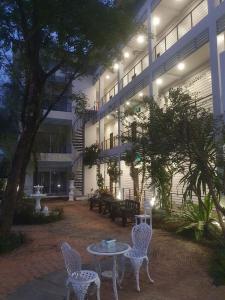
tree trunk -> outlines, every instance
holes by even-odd
[[[13,222],[13,218],[18,198],[21,195],[20,188],[23,189],[27,167],[29,162],[34,139],[36,133],[36,129],[29,128],[28,130],[23,132],[20,137],[19,141],[16,148],[11,168],[9,175],[5,193],[3,201],[2,218],[0,230],[1,234],[6,235],[10,233],[11,227]]]

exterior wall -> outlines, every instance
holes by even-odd
[[[88,123],[87,125],[86,123],[85,130],[85,147],[87,147],[91,146],[91,145],[96,143],[98,141],[97,136],[97,130],[96,125],[93,125]]]
[[[97,190],[97,182],[96,178],[97,170],[96,166],[93,166],[91,169],[86,166],[85,167],[85,175],[84,190],[84,194],[87,195],[93,193],[93,191]]]

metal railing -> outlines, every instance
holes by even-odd
[[[175,27],[160,40],[154,48],[154,59],[156,59],[164,53],[180,39],[196,25],[208,14],[208,7],[207,0],[203,0],[196,6],[192,9],[190,13],[183,18]]]
[[[111,138],[104,140],[101,144],[100,150],[101,149],[103,151],[112,149],[119,146],[119,136],[117,135],[118,136],[113,136],[113,138]]]
[[[118,82],[102,97],[100,105],[102,106],[103,105],[106,103],[118,93],[119,89]]]
[[[60,101],[59,101],[53,106],[52,110],[55,111],[72,112],[72,104],[71,100],[67,97],[62,97]],[[49,95],[51,96],[46,95],[45,98],[45,102],[43,106],[44,109],[48,109],[48,106],[52,103],[49,101],[54,101],[54,98],[56,101],[57,95]]]
[[[150,56],[146,55],[127,73],[126,74],[121,80],[122,85],[121,83],[122,88],[123,88],[129,83],[137,76],[143,72],[149,65],[149,57]]]

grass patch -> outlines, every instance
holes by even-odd
[[[13,232],[6,236],[1,236],[0,234],[0,254],[3,254],[12,251],[17,248],[21,246],[25,241],[25,235],[21,233],[17,233]]]

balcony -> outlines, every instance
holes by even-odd
[[[127,85],[136,77],[142,73],[149,65],[149,57],[150,56],[146,55],[122,78],[121,83],[122,88],[123,88]]]
[[[118,82],[102,97],[101,102],[100,106],[101,104],[101,106],[108,102],[111,99],[118,93],[119,89],[119,87]]]
[[[120,142],[119,144],[119,136],[112,136],[114,137],[104,140],[101,144],[100,150],[101,149],[103,151],[112,149],[119,146]]]
[[[203,0],[197,5],[174,27],[161,39],[159,41],[155,47],[154,48],[153,59],[155,60],[168,50],[171,47],[187,33],[196,25],[206,16],[208,15],[208,7],[207,0]]]

